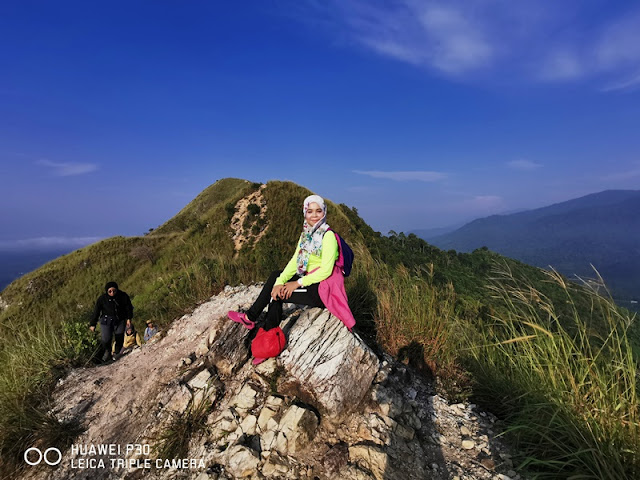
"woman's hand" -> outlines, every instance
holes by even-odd
[[[280,296],[281,296],[284,285],[275,285],[272,290],[271,294],[271,298],[275,301],[279,300]]]
[[[290,281],[285,284],[281,292],[281,294],[282,298],[286,300],[290,298],[294,290],[301,287],[297,281]]]

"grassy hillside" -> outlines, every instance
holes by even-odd
[[[633,321],[605,299],[549,273],[482,249],[469,253],[443,252],[413,235],[396,234],[386,237],[374,231],[359,217],[357,210],[328,202],[330,225],[349,242],[356,252],[356,263],[346,285],[358,332],[376,349],[385,349],[429,375],[434,375],[451,399],[472,396],[511,422],[524,456],[537,461],[528,463],[539,473],[565,479],[568,472],[590,478],[626,478],[618,475],[598,477],[598,469],[612,457],[612,472],[637,472],[638,425],[635,377],[636,367],[626,333]],[[46,401],[55,378],[69,366],[88,364],[96,350],[98,338],[86,329],[92,308],[106,281],[114,280],[132,296],[138,328],[151,318],[163,327],[227,285],[262,281],[272,269],[282,268],[293,252],[302,221],[301,202],[311,191],[289,182],[271,182],[265,187],[238,179],[223,179],[205,190],[176,216],[145,237],[114,237],[61,257],[9,285],[1,294],[10,307],[0,313],[0,361],[5,367],[0,374],[0,449],[3,463],[19,458],[26,445],[65,445],[78,425],[62,425],[46,413]],[[578,441],[584,428],[601,432],[590,437],[589,447],[600,452],[593,463],[574,460],[583,447]],[[254,205],[242,222],[234,223],[239,201],[260,192],[265,206]],[[232,237],[236,227],[244,234],[261,234],[259,241],[250,240],[237,252]],[[540,371],[531,368],[538,362],[551,368],[550,358],[576,360],[566,369],[558,368]],[[552,441],[559,417],[566,432],[560,457]],[[557,394],[558,385],[574,385],[573,395]],[[557,458],[565,458],[569,467],[561,466]],[[526,427],[537,421],[533,435]],[[522,411],[534,412],[528,417],[517,414]],[[542,410],[528,410],[533,404]]]
[[[96,300],[107,281],[114,280],[131,296],[135,311],[134,322],[140,331],[148,319],[152,319],[162,327],[193,308],[229,284],[249,283],[263,279],[271,270],[283,266],[292,254],[302,220],[300,204],[311,191],[287,182],[271,182],[263,191],[267,206],[263,223],[264,235],[256,245],[250,244],[236,255],[230,222],[237,201],[258,190],[260,185],[237,179],[223,179],[210,186],[173,218],[151,233],[141,237],[114,237],[65,255],[14,281],[1,294],[8,307],[0,313],[0,362],[5,368],[0,375],[0,446],[2,457],[19,459],[22,447],[50,434],[49,427],[55,419],[36,414],[56,376],[68,366],[87,364],[98,349],[97,334],[90,334],[87,327]],[[333,226],[347,237],[355,233],[346,217],[336,206],[329,202]],[[250,231],[259,220],[257,216],[244,221],[243,230]]]

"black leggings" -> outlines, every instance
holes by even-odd
[[[255,322],[259,317],[265,307],[269,306],[266,320],[262,326],[266,331],[279,326],[282,319],[283,307],[283,303],[290,303],[323,308],[325,307],[318,293],[318,283],[305,287],[298,287],[306,291],[300,292],[293,292],[291,296],[286,300],[279,299],[271,301],[271,292],[277,279],[280,275],[282,271],[274,271],[271,274],[255,302],[246,313],[250,320]],[[300,277],[296,275],[291,280],[295,281]]]
[[[109,352],[111,355],[112,336],[115,336],[115,353],[118,354],[122,348],[124,342],[125,328],[125,322],[120,322],[114,325],[112,324],[103,324],[101,321],[101,342],[104,352]]]

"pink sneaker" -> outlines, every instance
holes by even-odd
[[[245,313],[238,312],[234,311],[228,311],[228,318],[233,321],[239,323],[249,330],[253,329],[255,327],[255,323],[249,319]]]
[[[260,364],[266,360],[266,358],[254,358],[252,362],[254,366],[255,365],[259,365]]]

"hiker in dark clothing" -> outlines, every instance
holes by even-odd
[[[101,343],[104,350],[102,360],[107,362],[111,357],[111,347],[112,337],[115,336],[115,352],[120,352],[123,346],[126,321],[133,318],[133,306],[128,294],[118,289],[118,285],[114,282],[108,282],[105,286],[105,293],[98,298],[90,324],[90,330],[93,332],[98,321],[100,321],[101,329]]]

